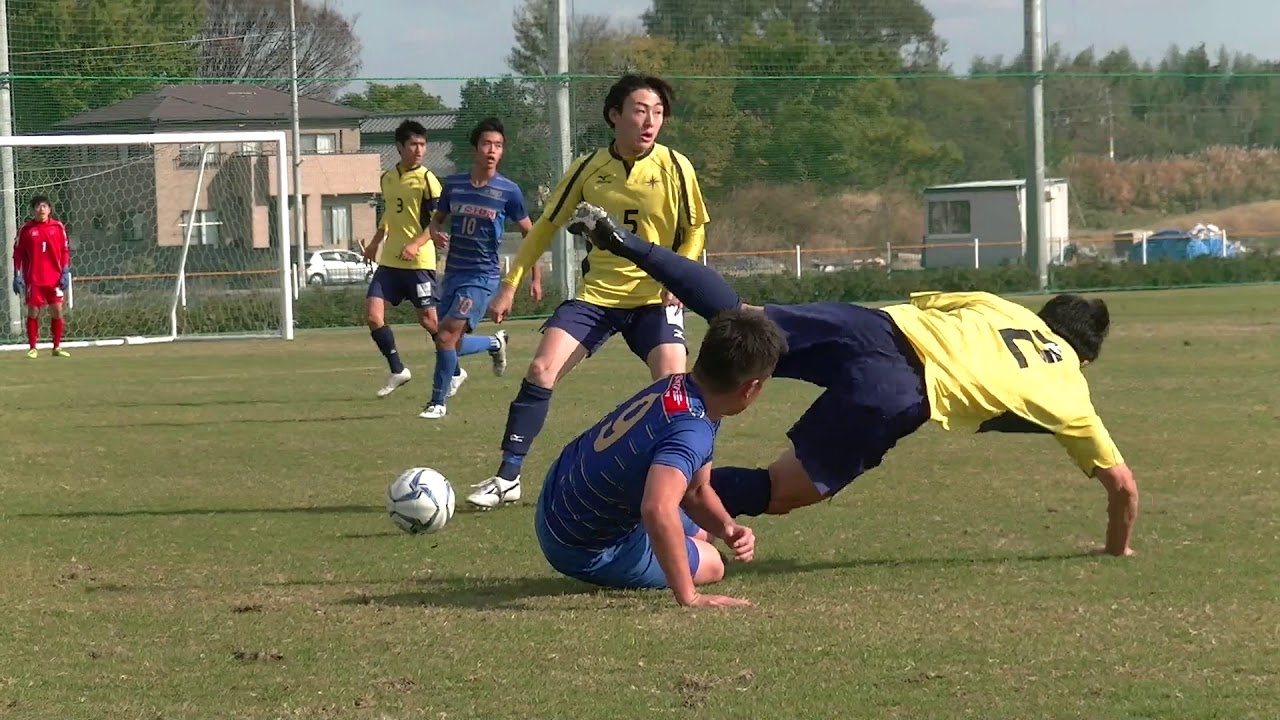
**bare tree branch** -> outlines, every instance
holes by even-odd
[[[269,87],[288,90],[290,66],[289,0],[204,0],[205,21],[199,36],[205,41],[198,45],[198,72],[201,77],[213,79],[279,79],[279,82],[262,82]],[[298,35],[298,69],[299,93],[313,98],[333,100],[347,80],[354,77],[361,69],[361,44],[353,29],[358,16],[346,17],[326,3],[318,4],[304,0],[296,0],[295,12]]]

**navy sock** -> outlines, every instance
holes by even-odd
[[[431,404],[444,405],[452,379],[458,368],[458,352],[451,350],[437,350],[431,399]]]
[[[738,308],[741,303],[739,296],[720,274],[712,268],[684,257],[668,249],[643,240],[625,230],[621,230],[624,248],[619,254],[631,260],[670,291],[693,312],[709,320],[720,312]]]
[[[389,368],[392,373],[401,373],[405,368],[398,354],[395,343],[394,335],[390,327],[384,325],[371,332],[371,337],[388,362]]]
[[[755,516],[763,514],[767,510],[771,496],[771,490],[769,474],[766,468],[717,467],[712,469],[710,482],[731,518],[742,515]]]
[[[533,440],[541,431],[548,413],[552,390],[534,385],[524,379],[516,397],[510,405],[507,423],[501,448],[504,452],[503,461],[498,472],[499,477],[508,480],[514,480],[519,473],[520,463],[530,450]]]

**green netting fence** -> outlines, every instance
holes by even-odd
[[[572,18],[570,76],[547,78],[548,4],[531,0],[520,5],[508,76],[360,78],[359,41],[340,14],[303,1],[299,66],[304,190],[343,175],[342,195],[315,197],[323,212],[308,215],[307,240],[313,250],[355,249],[372,235],[378,171],[394,163],[393,128],[403,118],[419,119],[428,129],[428,166],[441,176],[468,167],[467,131],[481,118],[496,114],[509,130],[502,171],[521,185],[535,218],[560,170],[552,155],[551,92],[562,81],[570,90],[570,137],[575,155],[607,144],[611,135],[600,114],[605,90],[622,71],[651,72],[671,80],[678,96],[659,140],[685,153],[696,167],[712,215],[705,258],[757,300],[886,300],[923,287],[1027,291],[1036,285],[1024,264],[1023,187],[1027,167],[1025,67],[1020,58],[975,60],[964,74],[945,67],[931,17],[916,1],[834,2],[815,10],[766,1],[756,15],[734,3],[661,0],[632,24],[585,16]],[[1280,274],[1280,80],[1275,63],[1200,47],[1172,51],[1158,62],[1138,62],[1127,52],[1069,54],[1053,46],[1045,62],[1046,212],[1054,289],[1161,287],[1276,281]],[[9,0],[12,122],[20,135],[288,128],[288,33],[279,26],[279,1]],[[84,238],[77,276],[110,278],[114,305],[126,305],[132,276],[158,276],[172,254],[153,218],[138,219],[156,181],[122,175],[67,218],[74,239]],[[209,279],[184,310],[198,328],[202,297],[217,297],[216,331],[235,321],[227,296],[238,273],[263,273],[280,238],[257,239],[223,221],[198,256]],[[74,137],[64,152],[15,153],[17,206],[36,191],[69,203],[76,195]],[[359,324],[361,276],[353,275],[303,290],[295,314],[302,327]],[[540,305],[521,299],[520,312],[539,315],[559,299],[553,291]],[[132,161],[127,152],[96,161],[104,172]],[[258,93],[250,107],[235,104],[246,92]],[[234,196],[226,202],[261,203],[263,198]],[[514,234],[503,248],[511,256],[520,241]]]

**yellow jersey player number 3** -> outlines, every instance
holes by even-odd
[[[575,159],[548,199],[546,209],[534,225],[489,307],[490,318],[500,323],[511,309],[515,291],[527,270],[545,252],[554,233],[569,222],[578,203],[587,201],[609,210],[640,238],[691,259],[701,257],[704,241],[704,228],[709,218],[693,166],[683,154],[656,142],[674,101],[671,85],[658,77],[629,74],[620,78],[607,92],[602,117],[615,132],[612,144]],[[589,246],[582,264],[583,277],[577,296],[562,303],[543,327],[543,336],[517,396],[511,403],[501,445],[502,457],[496,475],[477,485],[466,501],[473,506],[490,509],[520,499],[520,467],[547,418],[553,386],[583,360],[598,351],[609,338],[620,333],[633,353],[648,365],[653,379],[686,372],[686,356],[682,307],[653,278],[627,260]]]
[[[378,263],[367,292],[366,315],[372,339],[386,359],[389,371],[385,385],[376,393],[383,398],[411,379],[411,373],[400,358],[391,328],[385,324],[385,306],[397,306],[407,300],[414,306],[421,326],[433,337],[437,331],[437,299],[436,256],[428,222],[441,194],[441,184],[433,173],[421,165],[426,150],[426,130],[420,123],[407,119],[396,128],[395,139],[399,160],[396,166],[382,174],[380,182],[383,204],[378,230],[364,250],[366,261]],[[436,244],[443,245],[445,238],[434,238]]]

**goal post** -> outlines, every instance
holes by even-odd
[[[54,217],[65,224],[71,244],[72,282],[64,300],[67,323],[64,347],[136,344],[212,338],[277,338],[290,340],[294,337],[288,155],[284,130],[132,134],[0,136],[4,159],[5,205],[17,213],[5,223],[16,229],[25,221],[31,197],[46,196],[51,202]],[[0,349],[27,349],[23,336],[24,301],[11,292],[15,236],[6,232],[7,339]],[[47,323],[41,321],[41,347],[48,345]]]

